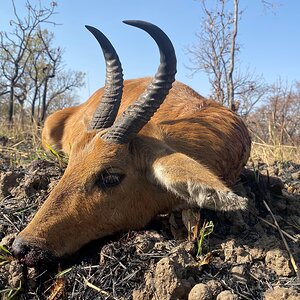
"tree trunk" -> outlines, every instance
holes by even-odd
[[[41,114],[40,123],[41,125],[44,121],[46,116],[46,112],[47,106],[46,108],[47,93],[47,89],[49,77],[47,76],[45,79],[45,83],[44,88],[42,100],[42,107]]]
[[[10,90],[9,104],[8,111],[8,123],[9,127],[12,127],[13,123],[14,106],[14,87],[15,86],[11,85]]]
[[[20,111],[20,116],[21,114],[20,118],[21,128],[24,129],[25,120],[25,116],[24,103],[26,101],[20,101],[20,108],[21,106]]]
[[[238,27],[238,8],[239,0],[234,0],[234,27],[232,37],[231,45],[230,64],[228,76],[228,105],[231,110],[235,111],[234,94],[233,74],[235,60],[234,62],[235,56],[235,45]]]
[[[34,121],[35,111],[35,107],[38,91],[38,90],[39,89],[35,88],[34,96],[33,96],[31,108],[31,120],[32,124]]]

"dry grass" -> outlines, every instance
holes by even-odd
[[[270,145],[265,143],[261,143],[253,142],[252,143],[251,157],[252,161],[256,161],[261,160],[269,165],[270,165],[276,161],[292,161],[296,163],[300,163],[300,147],[285,145]]]
[[[32,161],[38,158],[49,159],[49,154],[42,149],[41,144],[41,128],[34,124],[27,124],[22,127],[18,124],[11,128],[10,128],[5,124],[0,124],[0,151],[9,161],[9,166],[18,166]],[[287,161],[292,161],[296,163],[300,163],[300,147],[285,145],[272,145],[262,142],[260,143],[256,142],[252,142],[251,160],[254,162],[260,160],[264,162],[268,165],[272,164],[276,161],[282,162]],[[7,143],[3,143],[3,139],[7,139]],[[57,156],[54,152],[54,156]]]
[[[51,149],[47,152],[43,150],[41,142],[41,128],[34,124],[28,124],[21,126],[17,124],[13,127],[9,128],[6,124],[0,123],[0,159],[4,157],[7,164],[11,167],[17,167],[31,162],[37,159],[56,160],[55,155],[51,154]]]

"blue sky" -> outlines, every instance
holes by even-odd
[[[149,1],[135,0],[122,1],[118,0],[87,0],[83,1],[75,0],[57,0],[58,4],[57,9],[58,13],[52,20],[62,25],[49,28],[55,33],[57,45],[65,49],[64,60],[67,68],[83,71],[87,74],[87,85],[78,92],[82,100],[87,99],[90,94],[104,84],[105,69],[101,51],[92,35],[83,26],[87,24],[98,28],[109,38],[116,49],[122,62],[125,78],[132,78],[153,75],[157,69],[159,57],[155,43],[145,32],[122,23],[122,20],[131,19],[139,19],[149,21],[159,26],[168,34],[174,45],[177,54],[178,66],[177,79],[188,84],[205,97],[209,94],[210,88],[205,74],[198,73],[191,79],[189,75],[190,71],[184,66],[189,65],[189,58],[186,54],[186,47],[197,42],[196,34],[200,29],[200,23],[203,16],[199,2],[195,0],[153,0]],[[279,76],[290,81],[300,80],[300,67],[299,63],[300,51],[300,27],[299,23],[300,7],[300,0],[282,0],[276,1],[279,5],[274,14],[265,11],[260,0],[240,0],[240,7],[245,10],[239,25],[239,32],[238,41],[242,45],[240,60],[244,68],[248,67],[258,74],[263,74],[268,83],[274,82]],[[0,0],[0,30],[9,30],[9,20],[13,17],[11,0]],[[15,0],[21,16],[25,0]],[[30,1],[35,4],[36,0]]]

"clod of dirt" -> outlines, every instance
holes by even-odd
[[[295,290],[291,288],[275,287],[274,289],[268,290],[268,291],[264,293],[265,300],[275,300],[273,299],[280,300],[296,300],[300,299],[300,293],[296,292]]]
[[[154,280],[155,288],[157,293],[161,299],[181,299],[186,298],[192,286],[190,282],[184,278],[183,274],[184,270],[184,266],[180,263],[178,257],[171,258],[167,257],[160,260],[157,265],[155,271]]]
[[[235,263],[239,264],[248,263],[252,261],[251,255],[250,254],[243,246],[239,246],[236,244],[236,240],[232,239],[233,240],[228,240],[221,244],[221,246],[224,250],[225,262]]]
[[[200,273],[201,269],[198,264],[190,254],[180,247],[174,249],[174,253],[167,257],[162,258],[156,265],[155,269],[145,274],[145,287],[141,290],[135,290],[133,294],[133,299],[135,300],[156,299],[154,295],[159,295],[159,299],[166,300],[186,299],[192,287],[195,283],[194,276]]]
[[[216,300],[238,300],[238,296],[235,294],[233,294],[230,290],[226,290],[224,291],[223,291],[218,295]]]
[[[11,196],[11,192],[13,188],[17,186],[19,182],[24,175],[22,172],[14,171],[9,171],[7,172],[1,172],[0,175],[0,198],[3,198]]]
[[[238,282],[242,282],[246,283],[247,281],[247,279],[245,267],[244,265],[240,265],[236,266],[233,266],[231,270],[232,277],[234,280]]]
[[[214,299],[218,296],[217,295],[221,293],[223,289],[222,285],[219,281],[212,279],[213,280],[209,280],[206,284],[207,286],[210,290],[212,294],[213,299]]]
[[[141,235],[139,235],[135,238],[134,243],[136,247],[136,252],[139,253],[147,253],[152,249],[155,247],[156,243],[164,241],[163,240],[163,236],[158,233],[149,231],[147,234]]]
[[[279,276],[290,276],[294,274],[294,272],[290,265],[289,261],[289,257],[287,252],[279,249],[271,249],[273,250],[269,250],[266,254],[265,263],[266,261],[266,266],[276,273]]]
[[[196,284],[191,290],[188,296],[188,300],[211,300],[212,298],[212,293],[211,291],[206,284],[200,283],[198,284]]]
[[[30,197],[34,195],[41,190],[47,190],[48,185],[49,181],[48,178],[43,175],[37,174],[33,174],[29,175],[25,175],[24,182],[24,190],[27,197]]]

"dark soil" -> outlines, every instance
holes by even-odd
[[[187,299],[300,299],[300,281],[291,262],[290,254],[299,265],[300,258],[300,165],[290,162],[277,162],[270,166],[260,163],[256,167],[250,166],[244,171],[235,187],[237,193],[249,198],[249,209],[243,212],[225,213],[191,210],[158,217],[142,231],[134,231],[123,233],[91,243],[74,256],[46,269],[26,268],[4,251],[0,249],[0,291],[3,299]],[[8,165],[4,156],[0,156],[0,236],[1,244],[9,250],[16,234],[26,226],[63,173],[63,168],[56,162],[38,160],[22,167],[13,168]],[[213,221],[214,231],[205,238],[201,248],[202,256],[197,255],[197,239],[193,238],[194,228],[189,232],[183,224],[196,226],[200,229],[205,221]],[[288,245],[290,253],[288,252],[279,232],[273,225],[274,221],[264,202],[269,206],[281,229]]]

